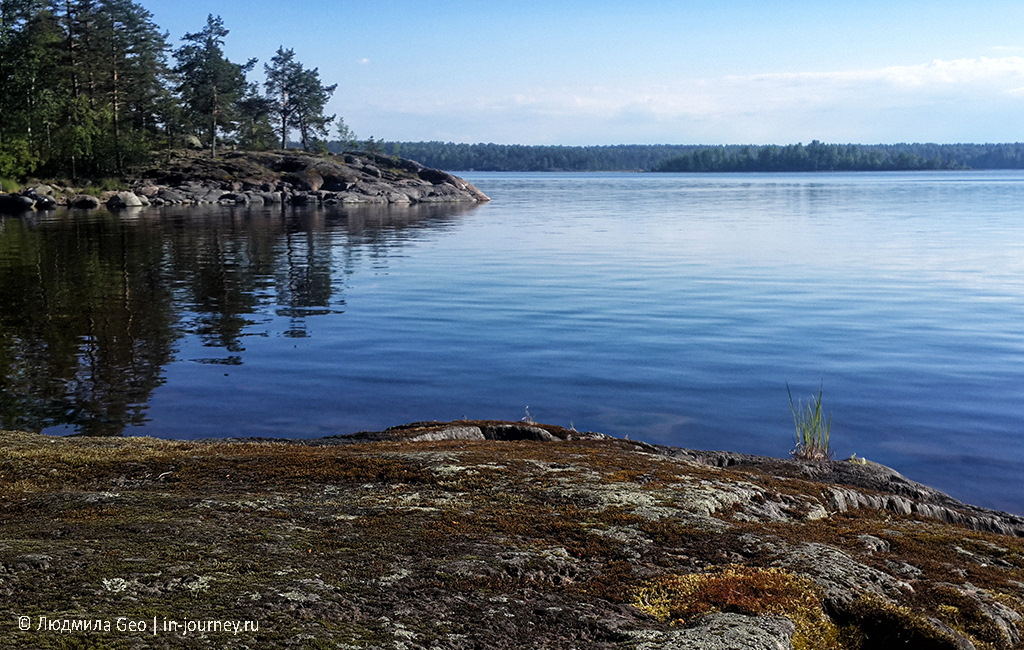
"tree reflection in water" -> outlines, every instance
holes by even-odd
[[[44,216],[0,217],[0,428],[34,430],[60,426],[87,435],[119,435],[126,426],[145,423],[147,401],[163,380],[164,367],[174,359],[176,341],[184,335],[196,335],[206,346],[230,353],[204,361],[232,364],[243,363],[244,338],[267,306],[290,320],[287,336],[305,336],[305,318],[344,310],[343,281],[364,254],[377,264],[418,230],[441,227],[471,205],[420,205],[342,209],[240,209],[217,206],[141,210],[125,213],[62,211]]]

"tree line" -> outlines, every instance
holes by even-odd
[[[22,178],[32,174],[95,176],[123,173],[128,167],[148,160],[155,151],[182,145],[196,138],[215,155],[219,144],[227,142],[246,149],[285,148],[294,129],[304,148],[322,147],[335,116],[323,115],[326,104],[338,86],[322,84],[317,68],[303,67],[291,48],[280,47],[263,68],[266,79],[262,87],[245,76],[254,69],[258,61],[231,62],[222,51],[228,32],[219,16],[210,15],[200,30],[183,35],[180,46],[173,48],[148,11],[132,0],[0,0],[0,177]]]
[[[681,172],[812,171],[868,171],[954,169],[1024,169],[1024,143],[984,144],[931,144],[925,143],[881,145],[827,144],[815,140],[808,144],[755,146],[751,145],[632,145],[586,146],[506,145],[490,143],[470,144],[434,141],[426,142],[398,142],[380,141],[369,143],[380,153],[398,155],[415,160],[427,166],[456,171],[648,171]],[[333,152],[351,148],[352,144],[333,141],[327,144]]]
[[[426,142],[407,142],[379,141],[374,143],[381,153],[397,155],[414,160],[429,167],[449,170],[504,171],[636,171],[649,170],[668,158],[693,148],[685,145],[623,145],[587,146],[480,144],[470,144],[434,141]],[[327,144],[332,151],[340,151],[346,147],[338,142],[331,142]]]
[[[968,167],[943,146],[914,144],[882,145],[825,144],[816,140],[805,146],[801,143],[783,146],[773,145],[759,146],[703,147],[666,160],[655,167],[653,171],[672,172],[752,172],[869,171],[962,169]]]

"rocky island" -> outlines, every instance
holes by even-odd
[[[490,199],[467,181],[440,170],[428,168],[413,161],[370,153],[352,152],[339,155],[318,155],[300,151],[253,152],[231,151],[215,159],[197,151],[179,150],[172,153],[162,162],[137,171],[124,180],[128,189],[86,192],[67,183],[32,183],[20,194],[0,194],[0,212],[51,209],[59,205],[88,209],[105,205],[112,210],[152,205],[213,204],[249,205],[282,204],[302,205],[343,204],[480,203]]]
[[[592,648],[652,650],[683,648],[1021,648],[1024,629],[1024,518],[969,506],[870,461],[798,461],[664,447],[529,422],[458,421],[409,424],[384,431],[310,440],[169,441],[146,438],[54,438],[22,432],[0,433],[0,585],[3,637],[12,647],[55,648]]]

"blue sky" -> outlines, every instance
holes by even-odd
[[[303,65],[319,68],[323,82],[340,85],[327,110],[338,115],[362,138],[532,144],[596,145],[626,143],[697,144],[827,142],[1004,142],[1024,140],[1024,1],[876,2],[697,0],[692,1],[518,0],[511,2],[338,1],[228,0],[204,3],[168,0],[139,0],[178,47],[185,32],[201,30],[209,13],[220,15],[229,31],[225,49],[232,61],[261,60],[250,79],[262,81],[262,66],[281,44],[294,49]]]

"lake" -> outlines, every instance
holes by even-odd
[[[63,434],[76,432],[186,438],[250,436],[311,437],[378,429],[415,420],[489,419],[534,420],[664,444],[786,457],[795,441],[786,385],[804,400],[822,388],[824,408],[833,413],[832,445],[837,457],[866,456],[969,502],[1024,514],[1024,172],[964,172],[673,175],[466,173],[460,174],[494,199],[481,206],[147,208],[117,215],[101,210],[0,218],[0,426]]]

